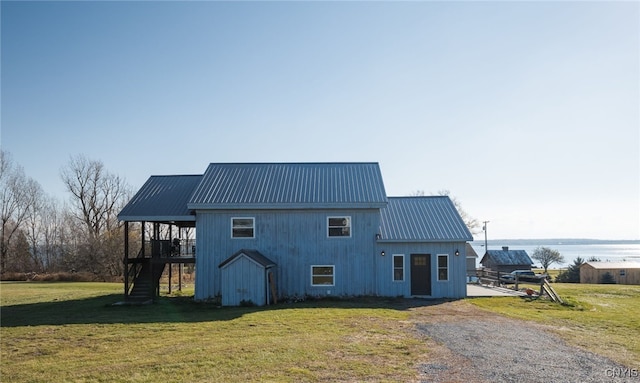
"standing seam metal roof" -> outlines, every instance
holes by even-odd
[[[473,237],[448,196],[434,196],[432,197],[388,197],[388,207],[381,209],[381,225],[380,232],[382,241],[416,242],[421,241],[472,241]]]
[[[237,209],[294,207],[309,208],[346,207],[384,207],[387,200],[381,173],[377,163],[211,163],[208,168],[188,204],[190,209],[224,209],[233,208]]]
[[[245,255],[263,267],[267,268],[276,266],[275,262],[274,262],[262,254],[258,251],[254,249],[241,249],[221,263],[218,267],[222,268],[226,265],[230,264],[232,262],[241,255]]]
[[[187,202],[195,189],[202,179],[202,175],[175,175],[171,176],[151,176],[141,188],[121,211],[117,217],[122,221],[195,221],[195,216],[193,216],[187,206]]]
[[[525,250],[487,250],[480,263],[483,264],[490,259],[497,265],[529,265],[533,264],[531,259]]]

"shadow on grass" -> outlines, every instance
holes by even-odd
[[[170,323],[172,322],[181,323],[219,321],[228,321],[256,312],[289,309],[321,308],[368,309],[372,308],[401,310],[443,303],[443,300],[437,300],[369,297],[349,299],[314,300],[292,303],[282,303],[274,305],[259,307],[220,307],[213,304],[196,302],[187,297],[161,297],[153,304],[134,306],[113,304],[122,300],[122,294],[112,294],[90,298],[2,306],[0,327],[13,327],[47,325],[98,324]]]

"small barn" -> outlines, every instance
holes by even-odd
[[[501,250],[487,250],[480,262],[483,267],[496,272],[505,273],[509,273],[515,270],[531,270],[533,262],[525,250],[510,250],[508,246],[503,246]]]
[[[240,305],[244,302],[248,304],[254,304],[260,306],[270,303],[271,298],[269,293],[270,289],[269,284],[270,281],[269,274],[276,264],[256,250],[246,249],[241,249],[223,262],[218,266],[221,270],[221,283],[222,305],[227,306],[236,306]]]
[[[604,278],[609,278],[605,275],[608,273],[617,284],[640,285],[640,262],[586,262],[580,266],[580,283],[588,283],[595,284],[602,283]]]

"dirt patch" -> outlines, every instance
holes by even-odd
[[[637,372],[624,367],[606,358],[566,344],[563,340],[543,326],[531,322],[507,318],[478,308],[465,301],[453,301],[411,308],[412,318],[418,331],[425,337],[430,351],[419,368],[420,382],[582,382],[640,382]]]

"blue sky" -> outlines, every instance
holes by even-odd
[[[640,239],[640,6],[638,2],[82,2],[1,2],[1,29],[1,146],[50,194],[67,199],[59,174],[72,155],[82,154],[101,161],[137,189],[153,174],[188,174],[204,172],[209,162],[379,161],[388,195],[407,195],[419,190],[429,193],[448,188],[470,215],[489,222],[489,238],[583,237],[609,239]]]

